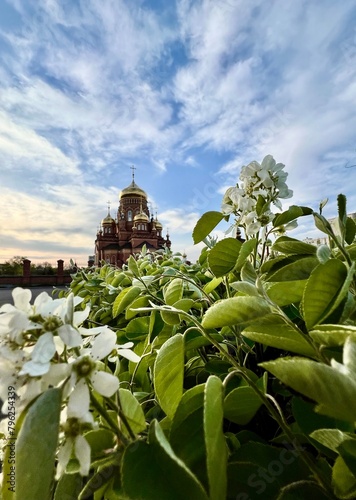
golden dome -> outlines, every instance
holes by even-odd
[[[109,212],[108,215],[103,219],[101,223],[102,225],[106,224],[110,224],[115,223],[115,221],[111,216]]]
[[[149,220],[149,216],[148,218],[147,214],[142,211],[141,212],[136,215],[135,214],[134,221],[139,221],[148,222]]]
[[[127,187],[122,190],[119,196],[120,200],[123,196],[138,196],[143,197],[147,200],[147,195],[145,191],[140,188],[135,182],[136,181],[132,180],[131,184]]]
[[[163,226],[156,218],[155,223],[156,228],[162,230],[163,228]]]

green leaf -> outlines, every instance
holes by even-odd
[[[351,245],[353,242],[355,238],[356,234],[356,226],[355,222],[352,218],[348,217],[346,220],[345,227],[345,240],[347,244]]]
[[[246,281],[238,281],[236,282],[230,283],[231,288],[232,288],[237,291],[249,296],[260,296],[260,295],[256,287],[256,285]]]
[[[164,322],[170,325],[175,325],[180,324],[182,319],[180,314],[179,313],[167,311],[162,310],[161,313],[162,318]],[[174,307],[179,310],[186,312],[188,312],[191,308],[194,303],[194,300],[186,298],[183,298],[174,303],[173,306]]]
[[[146,426],[145,416],[142,408],[140,404],[135,397],[128,389],[119,389],[120,404],[123,412],[133,432],[137,434],[145,430]],[[124,433],[129,434],[123,422],[121,420],[121,427]]]
[[[183,280],[180,278],[176,278],[169,282],[167,287],[163,290],[164,299],[167,305],[172,305],[183,297]]]
[[[85,438],[90,446],[91,448],[91,454],[92,458],[96,458],[99,456],[105,456],[106,450],[114,448],[115,442],[115,436],[110,430],[106,429],[99,429],[90,431],[85,434]]]
[[[224,500],[226,497],[227,481],[226,473],[227,461],[227,447],[223,431],[223,387],[222,382],[217,376],[210,376],[206,383],[204,395],[204,429],[207,459],[207,467],[209,486],[209,500]]]
[[[320,500],[330,500],[330,496],[316,483],[312,481],[302,480],[289,484],[281,489],[277,500],[299,500],[312,499],[314,498]]]
[[[330,259],[324,264],[320,264],[313,270],[307,283],[304,292],[302,304],[303,313],[307,328],[311,329],[317,324],[322,322],[340,303],[348,291],[348,287],[340,294],[348,274],[346,266],[339,259]]]
[[[345,463],[354,476],[356,478],[356,442],[355,435],[351,435],[353,436],[347,439],[346,439],[338,446],[337,450],[340,455],[343,459]]]
[[[243,336],[259,343],[287,351],[304,355],[310,357],[316,357],[316,351],[310,344],[302,333],[297,329],[288,324],[277,314],[271,314],[264,317],[262,321],[258,321],[246,328],[242,332]]]
[[[261,400],[254,390],[248,386],[244,386],[233,389],[226,397],[224,401],[224,414],[225,418],[239,425],[247,425],[255,415],[262,404]]]
[[[137,298],[133,301],[129,307],[127,307],[125,314],[125,319],[129,320],[133,318],[139,314],[140,312],[135,309],[137,309],[143,307],[147,307],[149,304],[149,297],[147,296],[143,296]]]
[[[135,277],[136,277],[140,276],[140,272],[136,261],[132,254],[130,255],[127,261],[128,268],[132,273]]]
[[[172,419],[176,410],[183,393],[184,365],[184,340],[182,334],[176,334],[164,343],[158,352],[154,367],[154,385],[158,401],[161,407],[168,417]]]
[[[284,383],[300,393],[319,403],[317,411],[335,418],[352,422],[356,421],[356,383],[352,380],[348,374],[341,373],[340,371],[329,366],[308,359],[293,357],[295,358],[285,358],[262,363],[261,366],[272,373]]]
[[[241,247],[237,261],[235,266],[235,270],[239,272],[241,270],[250,254],[256,249],[257,242],[257,238],[252,238],[242,243]]]
[[[170,438],[170,442],[173,449],[176,454],[189,468],[197,477],[204,486],[208,489],[207,465],[206,460],[206,449],[203,419],[204,411],[204,394],[205,384],[201,384],[195,386],[184,393],[174,416],[171,427]]]
[[[246,260],[243,266],[242,266],[240,274],[241,274],[241,280],[255,284],[257,278],[257,274],[255,269],[251,262],[248,260]]]
[[[206,294],[209,294],[219,286],[222,282],[222,277],[218,277],[220,278],[213,278],[205,285],[203,289]]]
[[[330,224],[326,218],[320,214],[314,212],[313,214],[314,218],[314,221],[317,228],[324,233],[329,235],[330,236],[334,234],[332,228]]]
[[[187,467],[183,461],[177,457],[157,422],[153,420],[150,430],[150,442],[137,441],[129,445],[125,450],[122,463],[122,479],[124,492],[129,498],[151,500],[165,499],[174,500],[209,500],[201,484],[196,477]]]
[[[113,317],[115,318],[127,308],[141,293],[141,289],[137,286],[131,286],[122,290],[116,298],[113,304]]]
[[[353,500],[356,495],[356,481],[355,477],[347,466],[343,458],[339,456],[336,460],[333,468],[332,475],[332,483],[334,488],[334,492],[337,498],[344,499],[348,499]]]
[[[247,324],[260,318],[263,317],[271,312],[270,305],[261,297],[241,296],[224,299],[212,305],[205,313],[202,322],[202,326],[207,329],[240,324]]]
[[[316,328],[309,332],[309,334],[315,342],[323,345],[332,347],[337,346],[343,346],[349,336],[356,343],[356,327],[351,325],[334,325],[324,324],[322,325],[318,325]]]
[[[227,274],[235,267],[239,254],[242,244],[241,242],[234,238],[225,238],[217,243],[211,250],[208,256],[209,267],[216,277],[223,276]]]
[[[131,320],[126,327],[125,331],[126,335],[129,340],[140,340],[145,339],[149,331],[149,325],[150,319],[147,315],[142,317],[137,317]]]
[[[282,253],[287,254],[315,255],[318,247],[287,236],[280,236],[275,242],[272,246],[272,250]]]
[[[322,245],[318,246],[316,255],[320,263],[324,264],[325,263],[332,257],[332,254],[330,248],[326,245]]]
[[[338,429],[319,429],[311,432],[311,437],[320,443],[324,446],[332,450],[333,452],[338,453],[338,449],[342,443],[346,440],[353,439],[355,445],[356,443],[356,438],[354,434],[343,432]]]
[[[59,480],[55,491],[54,500],[71,500],[79,497],[79,494],[82,488],[82,478],[79,473],[75,474],[64,474]]]
[[[287,263],[287,264],[279,269],[275,272],[268,275],[268,281],[278,282],[281,281],[296,281],[301,280],[308,279],[312,271],[318,264],[318,259],[315,257],[310,256],[306,257],[302,257],[296,261]]]
[[[59,422],[61,407],[61,393],[60,389],[52,388],[41,394],[29,409],[21,428],[16,443],[16,498],[30,500],[49,500],[51,498],[51,489],[54,477],[55,465],[55,455],[57,447],[59,430]]]
[[[274,227],[278,227],[286,224],[292,221],[301,216],[309,215],[313,213],[312,209],[305,207],[293,205],[291,206],[290,206],[288,210],[280,214],[276,215],[273,221],[273,225]]]
[[[223,220],[224,216],[222,213],[215,211],[209,211],[204,214],[198,221],[193,231],[193,235],[194,245],[200,242],[211,233],[212,230]]]
[[[337,197],[338,217],[339,215],[340,228],[345,226],[347,216],[346,203],[346,196],[343,194],[339,194]]]
[[[265,283],[264,287],[269,298],[276,304],[281,307],[294,303],[295,304],[299,303],[302,299],[307,280],[298,280],[296,281],[292,281],[270,282]]]

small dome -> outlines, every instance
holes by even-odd
[[[109,212],[108,215],[103,219],[101,223],[102,225],[106,224],[110,224],[115,223],[114,219],[111,216]]]
[[[135,214],[134,221],[139,221],[148,222],[149,220],[149,218],[146,213],[145,213],[141,211],[141,212],[136,215]]]
[[[140,188],[135,182],[136,181],[132,180],[131,184],[127,187],[122,190],[119,196],[120,200],[123,196],[138,196],[143,197],[147,200],[147,195],[145,191]]]
[[[156,218],[155,223],[156,228],[162,230],[163,228],[163,226]]]

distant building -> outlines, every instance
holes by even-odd
[[[117,216],[114,220],[110,213],[110,204],[108,207],[108,214],[102,221],[96,236],[94,263],[92,256],[89,259],[89,265],[100,265],[102,260],[120,267],[126,262],[129,256],[140,252],[144,245],[152,251],[166,247],[170,248],[171,244],[168,233],[165,238],[162,235],[162,225],[158,220],[156,215],[155,219],[148,209],[147,194],[135,183],[134,174],[134,167],[132,167],[133,171],[131,184],[120,192],[119,199],[119,204],[117,212]]]
[[[320,236],[322,237],[312,238],[308,237],[303,240],[304,242],[318,246],[323,244],[327,245],[329,241],[328,236]],[[340,236],[340,232],[339,228],[338,217],[333,218],[327,220],[331,225],[334,232],[337,236]],[[352,219],[356,222],[356,212],[351,213],[347,214],[347,218],[348,217]]]

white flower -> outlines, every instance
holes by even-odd
[[[128,342],[124,344],[116,346],[115,349],[115,353],[108,357],[109,362],[115,362],[120,356],[125,358],[132,362],[137,363],[139,362],[141,358],[134,352],[130,349],[134,346],[134,342]]]
[[[82,355],[71,364],[72,374],[70,384],[75,387],[69,398],[69,405],[73,414],[83,418],[89,411],[89,393],[88,382],[92,385],[95,391],[105,397],[110,397],[119,389],[119,379],[110,373],[98,369],[98,362],[110,354],[116,346],[116,333],[106,327],[95,339],[91,349],[86,349]]]
[[[58,463],[56,473],[56,480],[58,480],[63,474],[74,450],[75,457],[79,460],[80,467],[79,473],[83,476],[87,476],[89,472],[91,460],[91,451],[90,446],[86,439],[82,435],[83,427],[86,427],[87,422],[83,421],[80,419],[73,417],[68,412],[68,418],[64,427],[65,439],[58,453]]]

